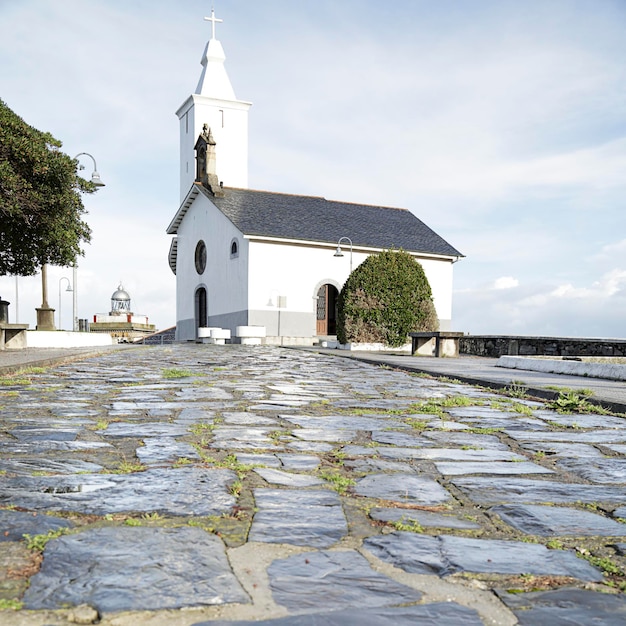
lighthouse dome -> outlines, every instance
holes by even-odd
[[[120,283],[116,291],[112,294],[111,299],[111,314],[121,313],[125,313],[130,312],[130,304],[131,300],[130,296],[127,291],[125,291],[122,284]]]

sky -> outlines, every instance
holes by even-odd
[[[205,18],[215,7],[218,37],[226,54],[226,69],[238,99],[250,101],[249,188],[409,209],[466,256],[454,265],[453,329],[469,333],[626,338],[626,2],[622,0],[423,0],[213,0],[0,0],[0,98],[30,125],[53,134],[71,157],[85,151],[94,157],[105,187],[83,199],[93,236],[77,266],[78,318],[109,311],[111,296],[121,282],[132,298],[132,309],[163,329],[175,324],[175,278],[166,262],[171,238],[164,232],[179,205],[179,127],[175,112],[196,87],[201,71],[200,59],[212,30]],[[10,315],[14,322],[16,294],[20,321],[35,326],[35,308],[41,304],[41,279],[37,277],[0,277],[0,297],[11,302]],[[65,292],[71,268],[49,268],[49,304],[57,310],[60,296],[63,328],[71,326],[72,294]],[[81,157],[87,179],[93,168],[89,157]]]

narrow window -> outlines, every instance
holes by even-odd
[[[237,239],[233,239],[231,243],[230,250],[230,259],[235,258],[239,256],[238,243]]]
[[[207,250],[204,241],[200,240],[197,244],[195,251],[194,259],[195,263],[195,267],[198,274],[203,274],[206,268],[207,260]]]

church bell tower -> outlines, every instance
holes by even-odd
[[[216,24],[223,21],[216,18],[213,9],[210,16],[204,18],[212,23],[212,35],[206,46],[201,62],[203,69],[195,92],[189,96],[176,112],[180,125],[180,197],[182,202],[196,179],[195,145],[205,126],[210,130],[215,142],[216,166],[216,174],[219,181],[228,187],[248,188],[248,113],[251,103],[237,99],[224,66],[225,56],[222,46],[215,36]]]

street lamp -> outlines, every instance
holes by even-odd
[[[338,242],[336,252],[334,253],[334,257],[343,257],[344,255],[341,248],[341,243],[344,239],[349,243],[350,247],[350,273],[352,273],[353,260],[352,259],[352,242],[350,238],[346,237],[341,237]]]
[[[75,260],[73,267],[73,324],[72,329],[75,333],[78,329],[77,310],[77,263]],[[97,167],[95,159],[90,153],[82,152],[73,157],[76,159],[81,156],[87,156],[92,159],[94,168],[91,177],[91,183],[98,187],[102,187],[106,185],[103,183],[97,170]],[[79,170],[85,169],[84,166],[79,164]]]
[[[59,298],[58,321],[58,330],[62,330],[62,318],[61,314],[62,310],[61,305],[62,305],[61,290],[61,285],[63,280],[67,280],[67,285],[66,292],[72,292],[73,290],[69,278],[65,277],[61,277],[59,280]]]
[[[81,152],[74,157],[75,160],[82,156],[87,156],[91,158],[94,164],[94,168],[91,177],[91,183],[98,187],[102,187],[106,185],[103,183],[97,170],[97,167],[95,159],[91,154],[85,152]],[[84,170],[85,168],[84,166],[79,164],[79,170]]]

